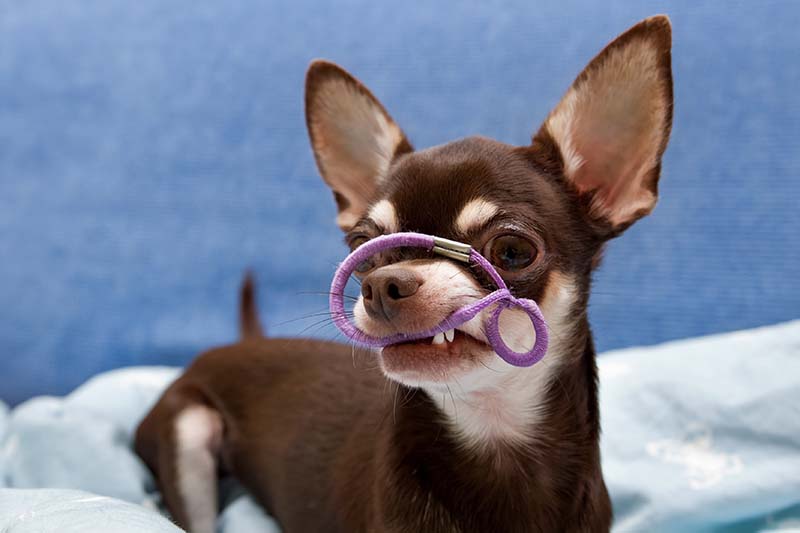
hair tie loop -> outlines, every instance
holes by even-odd
[[[548,332],[544,318],[535,300],[514,297],[493,265],[469,245],[425,234],[407,232],[380,236],[361,245],[345,258],[335,273],[332,281],[330,295],[330,308],[332,319],[339,330],[347,337],[358,344],[374,348],[431,337],[464,324],[489,307],[495,305],[494,309],[486,320],[485,329],[490,346],[502,359],[514,366],[525,367],[535,364],[545,356],[548,344]],[[399,247],[420,247],[448,258],[481,267],[492,279],[498,289],[478,300],[458,309],[433,328],[412,334],[400,333],[385,337],[373,337],[359,329],[348,319],[344,306],[344,290],[349,278],[359,264],[378,252]],[[535,334],[534,344],[528,351],[520,353],[513,350],[506,344],[500,333],[499,319],[503,311],[515,307],[522,309],[531,320]]]

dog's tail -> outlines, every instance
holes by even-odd
[[[240,290],[240,307],[239,311],[240,333],[242,339],[265,337],[265,334],[260,323],[257,304],[254,277],[251,271],[247,271],[244,277]]]

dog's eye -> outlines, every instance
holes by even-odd
[[[363,235],[358,235],[349,240],[348,244],[351,250],[352,251],[364,244],[370,239]]]
[[[535,260],[538,254],[536,246],[530,241],[517,235],[507,234],[495,237],[487,245],[485,255],[494,266],[506,272],[515,272],[523,269],[531,265]]]
[[[359,235],[352,238],[349,242],[349,246],[352,252],[353,251],[368,241],[370,241],[368,237],[363,235]],[[374,260],[370,258],[361,263],[356,267],[355,272],[361,274],[368,272],[374,268]]]
[[[355,268],[355,272],[359,274],[364,274],[372,270],[375,265],[374,260],[368,259],[361,263]]]

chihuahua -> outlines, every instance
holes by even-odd
[[[203,353],[165,393],[137,429],[136,450],[153,472],[176,523],[195,533],[214,532],[219,475],[234,475],[288,533],[333,532],[429,533],[608,531],[613,515],[601,469],[596,361],[586,312],[593,269],[598,265],[605,243],[655,208],[662,155],[668,142],[672,119],[671,28],[667,17],[657,16],[638,23],[607,46],[587,65],[526,146],[512,146],[477,136],[417,151],[370,90],[341,68],[324,60],[312,63],[307,73],[305,98],[308,132],[320,173],[333,192],[338,209],[337,222],[352,249],[381,234],[414,231],[468,243],[490,261],[516,296],[536,300],[547,322],[550,340],[547,355],[537,365],[522,369],[507,364],[491,350],[482,326],[487,310],[458,327],[426,339],[404,342],[371,351],[329,341],[265,339],[256,316],[252,280],[245,283],[242,296],[242,339],[236,344]],[[363,263],[358,270],[362,288],[352,311],[355,324],[374,337],[424,330],[493,289],[466,264],[414,251],[401,251]],[[501,313],[500,331],[507,344],[518,351],[532,347],[533,333],[528,316],[510,309]]]

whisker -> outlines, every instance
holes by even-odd
[[[318,296],[330,296],[335,294],[329,291],[302,291],[295,294],[305,296],[309,295]],[[358,297],[353,296],[345,294],[342,294],[342,297],[349,300],[356,301],[358,300]]]
[[[327,319],[320,320],[314,323],[309,325],[301,330],[297,335],[299,336],[303,335],[307,333],[311,333],[312,328],[314,333],[320,331],[324,328],[328,326],[334,325],[333,318],[325,318]]]
[[[303,316],[291,319],[274,324],[274,326],[282,326],[320,317],[326,317],[332,320],[333,316],[329,310],[327,311],[321,311],[313,313],[308,314]],[[351,319],[355,316],[351,312],[345,311],[344,316]]]
[[[445,381],[445,385],[447,389],[454,407],[454,413],[456,421],[458,420],[458,411],[456,403],[451,389],[450,388],[449,384]]]
[[[408,404],[415,395],[417,390],[418,389],[409,387],[404,397],[401,401],[401,407],[403,407]]]
[[[483,366],[488,370],[500,374],[498,373],[502,373],[500,370],[494,369],[485,364],[482,360],[479,360],[479,363]]]
[[[393,401],[393,418],[395,425],[397,421],[396,413],[397,401],[397,397],[399,389],[399,385],[395,385],[395,389]]]

